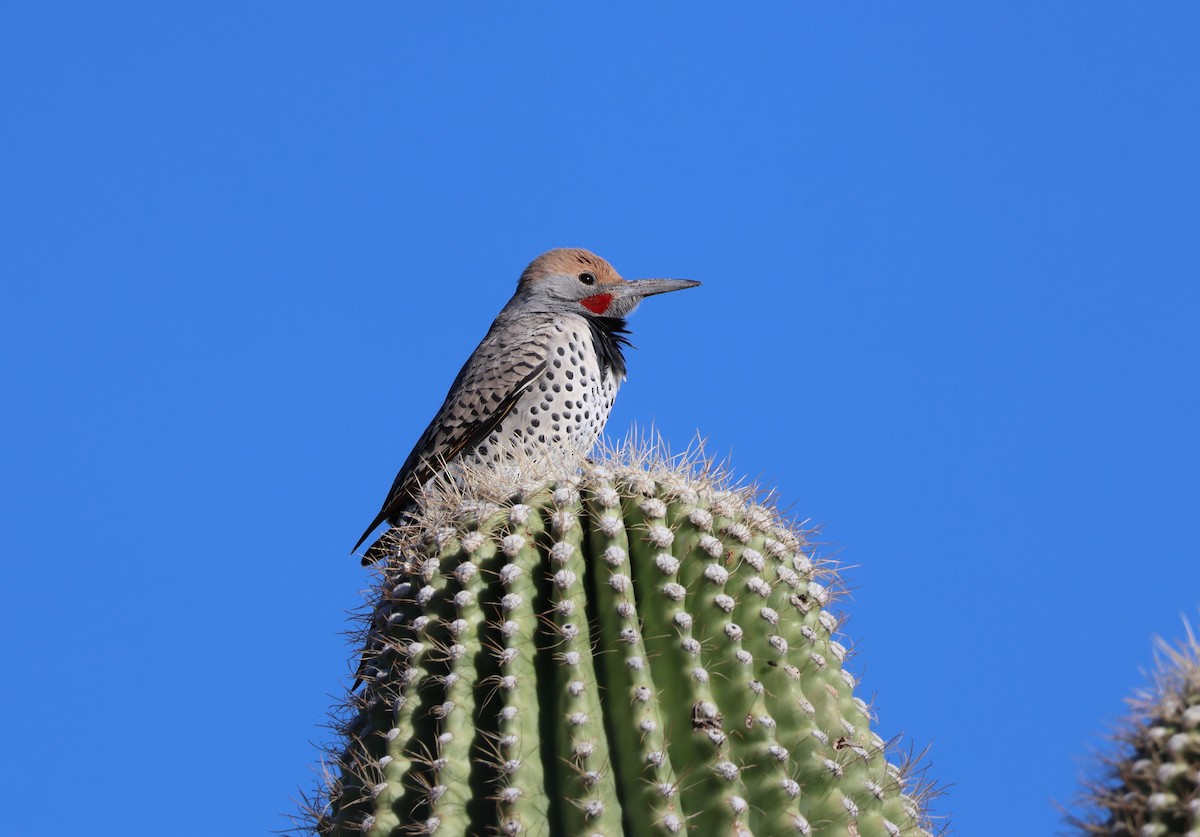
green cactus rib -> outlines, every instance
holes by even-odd
[[[361,693],[352,695],[335,768],[339,776],[326,788],[311,829],[319,834],[384,836],[427,834],[673,835],[680,834],[917,836],[928,832],[927,793],[888,759],[867,705],[857,697],[831,604],[839,582],[831,567],[806,554],[804,537],[748,489],[730,490],[723,477],[691,464],[626,456],[519,488],[504,483],[483,468],[427,488],[419,515],[396,534],[403,559],[385,569],[364,635]]]
[[[1190,624],[1185,622],[1187,638],[1175,646],[1158,639],[1158,665],[1151,684],[1128,701],[1132,710],[1115,737],[1116,751],[1104,757],[1105,778],[1092,784],[1079,801],[1093,813],[1089,820],[1072,819],[1072,824],[1082,833],[1115,837],[1167,837],[1173,835],[1200,837],[1200,644]]]
[[[498,571],[502,586],[496,608],[499,636],[492,647],[501,668],[494,682],[505,702],[500,709],[494,753],[494,791],[488,798],[497,802],[496,817],[501,831],[514,832],[530,823],[547,821],[548,801],[544,791],[545,779],[539,748],[541,739],[536,709],[538,702],[536,656],[526,651],[534,645],[538,625],[537,598],[534,569],[541,561],[536,542],[542,530],[540,517],[528,506],[517,504],[508,511],[509,534],[502,539],[502,549],[507,561]],[[488,765],[487,759],[477,764]]]

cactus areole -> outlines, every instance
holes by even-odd
[[[629,455],[514,491],[485,469],[460,475],[455,485],[426,489],[419,518],[393,531],[395,556],[385,567],[363,634],[362,691],[351,693],[329,783],[315,807],[313,829],[321,834],[758,835],[912,835],[926,833],[925,797],[886,755],[884,743],[871,729],[872,711],[856,694],[830,605],[833,569],[811,558],[803,536],[747,489],[732,490],[703,467]]]

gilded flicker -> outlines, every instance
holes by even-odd
[[[699,282],[676,279],[624,280],[606,260],[586,250],[566,247],[543,253],[522,272],[515,292],[455,379],[442,405],[401,468],[378,514],[354,547],[356,551],[381,523],[397,524],[412,505],[421,487],[454,461],[502,462],[509,450],[537,460],[565,455],[585,456],[596,443],[609,416],[618,388],[627,375],[623,347],[628,346],[626,319],[644,297],[696,286]],[[365,553],[364,566],[387,557],[383,541],[378,539]]]

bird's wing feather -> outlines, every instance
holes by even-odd
[[[448,462],[483,443],[542,374],[547,364],[544,339],[530,339],[530,332],[524,332],[519,346],[504,338],[514,333],[512,328],[500,332],[494,327],[462,368],[445,401],[401,468],[378,515],[355,546],[356,551],[378,525],[397,516],[412,500],[418,490]]]

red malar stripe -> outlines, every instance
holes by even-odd
[[[587,297],[581,300],[581,304],[589,310],[599,315],[603,315],[607,311],[613,300],[613,295],[609,294],[599,294]]]

